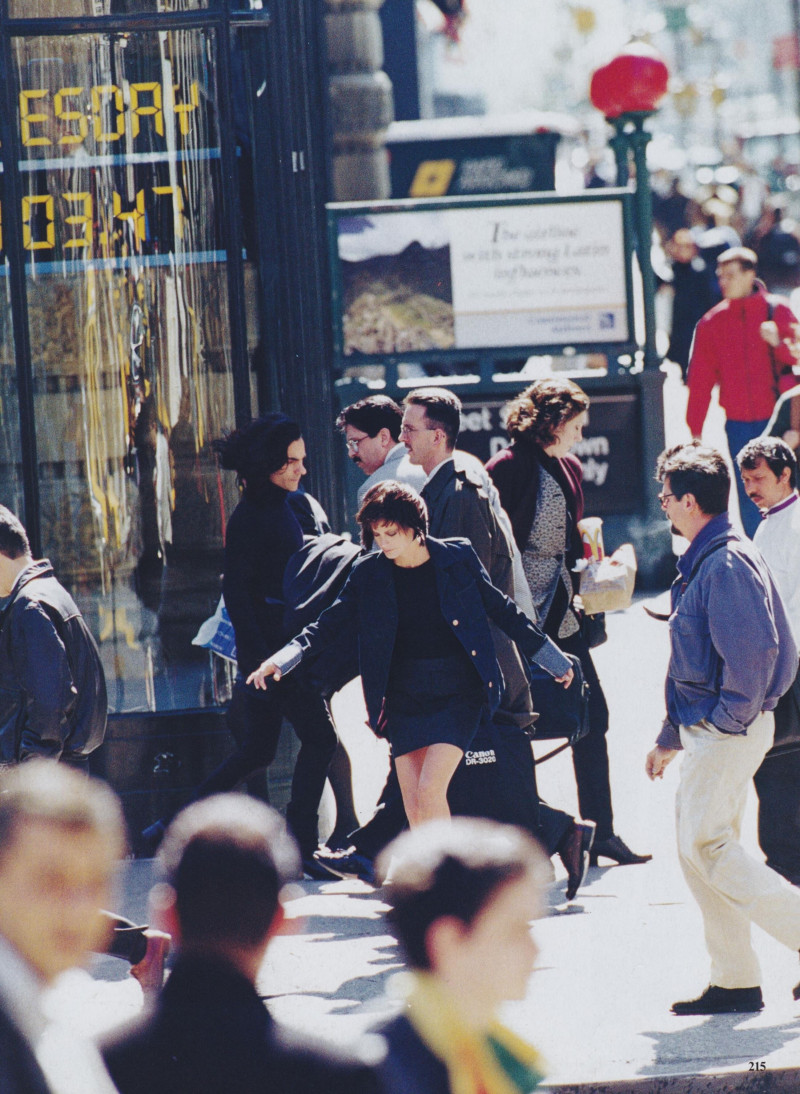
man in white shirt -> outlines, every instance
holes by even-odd
[[[761,437],[750,442],[738,453],[737,460],[746,492],[761,511],[762,519],[753,538],[772,572],[783,600],[795,640],[800,644],[800,496],[798,492],[798,468],[794,450],[782,440],[772,437]],[[800,887],[800,672],[792,687],[780,700],[775,711],[775,740],[754,778],[759,801],[759,841],[769,866]]]
[[[386,395],[371,395],[346,407],[337,418],[336,426],[344,435],[349,458],[368,478],[358,489],[357,500],[359,508],[368,490],[379,482],[392,479],[420,490],[426,478],[424,471],[411,463],[405,445],[399,441],[403,412],[398,404]]]
[[[106,787],[50,760],[35,759],[3,773],[0,783],[0,1090],[5,1094],[114,1094],[115,1089],[95,1047],[52,1019],[48,1011],[48,990],[62,973],[84,963],[90,951],[103,951],[111,921],[99,909],[108,905],[115,866],[124,851],[123,824],[118,801]]]

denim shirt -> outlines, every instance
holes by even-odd
[[[797,651],[781,597],[763,558],[753,544],[732,528],[727,512],[714,517],[698,534],[678,563],[679,576],[672,586],[672,612],[670,619],[671,654],[666,683],[667,715],[656,743],[671,750],[681,748],[678,729],[708,719],[721,733],[743,734],[761,711],[774,709],[780,696],[789,688],[797,671]],[[701,563],[689,581],[693,567]]]

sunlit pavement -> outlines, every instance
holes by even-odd
[[[611,710],[610,751],[616,830],[634,850],[653,852],[653,862],[635,867],[602,866],[593,869],[572,905],[564,903],[565,873],[557,862],[548,917],[533,925],[542,953],[525,1000],[507,1005],[506,1021],[539,1047],[548,1061],[548,1083],[564,1091],[691,1091],[798,1091],[800,1079],[791,1069],[800,1065],[800,1005],[792,1000],[791,988],[800,978],[800,960],[757,929],[753,937],[762,964],[765,1008],[759,1015],[676,1018],[669,1011],[672,1001],[693,997],[706,987],[708,972],[700,919],[680,873],[675,846],[673,813],[678,761],[653,785],[644,775],[644,760],[663,717],[663,681],[669,644],[666,625],[647,617],[639,601],[631,609],[608,617],[609,642],[594,652]],[[357,881],[299,884],[288,906],[297,931],[275,941],[258,984],[277,1018],[340,1042],[355,1037],[398,1006],[390,993],[403,964],[387,925],[380,891]],[[135,1015],[142,1005],[141,991],[121,962],[106,958],[95,962],[92,978],[74,975],[64,990],[65,1008],[84,1030],[99,1031]],[[380,787],[386,762],[385,747],[366,731],[356,687],[339,696],[335,713],[355,764],[357,807],[365,816]],[[539,767],[540,793],[549,801],[573,812],[577,807],[571,764],[567,753]],[[145,895],[152,877],[152,862],[128,863],[120,904],[137,921],[146,915]],[[672,383],[667,390],[670,441],[683,439],[680,389]],[[746,841],[756,855],[754,797],[745,822]],[[723,419],[717,414],[709,423],[708,440],[715,440]]]

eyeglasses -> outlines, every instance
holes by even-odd
[[[347,449],[352,452],[357,452],[361,443],[365,440],[369,439],[369,435],[365,435],[358,438],[351,438],[346,440],[345,443]]]
[[[661,505],[662,509],[666,509],[666,504],[668,499],[677,496],[673,493],[661,493],[658,495],[658,499]]]
[[[412,435],[417,432],[422,432],[435,431],[432,427],[410,427],[406,425],[403,425],[400,430],[401,435]]]

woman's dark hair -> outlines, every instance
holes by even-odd
[[[578,385],[568,379],[541,379],[533,383],[508,404],[506,429],[511,439],[526,438],[544,447],[554,443],[558,430],[566,423],[589,408],[589,398]]]
[[[428,516],[426,504],[419,494],[412,488],[393,480],[387,480],[377,484],[367,492],[356,518],[361,530],[361,541],[366,550],[371,550],[374,542],[373,526],[377,523],[392,523],[405,530],[411,530],[423,543],[428,533]]]
[[[531,871],[539,880],[543,892],[546,887],[546,858],[536,841],[518,828],[478,818],[458,817],[446,822],[435,821],[401,835],[382,852],[377,863],[378,876],[385,879],[391,865],[391,873],[386,888],[391,910],[389,917],[411,966],[422,969],[431,968],[427,939],[429,928],[440,918],[456,918],[469,929],[505,885],[518,880]]]
[[[219,457],[220,465],[225,469],[236,471],[239,481],[245,481],[248,487],[264,486],[271,474],[281,469],[288,461],[288,446],[302,437],[299,424],[280,412],[272,412],[257,419],[216,441],[213,446]]]

